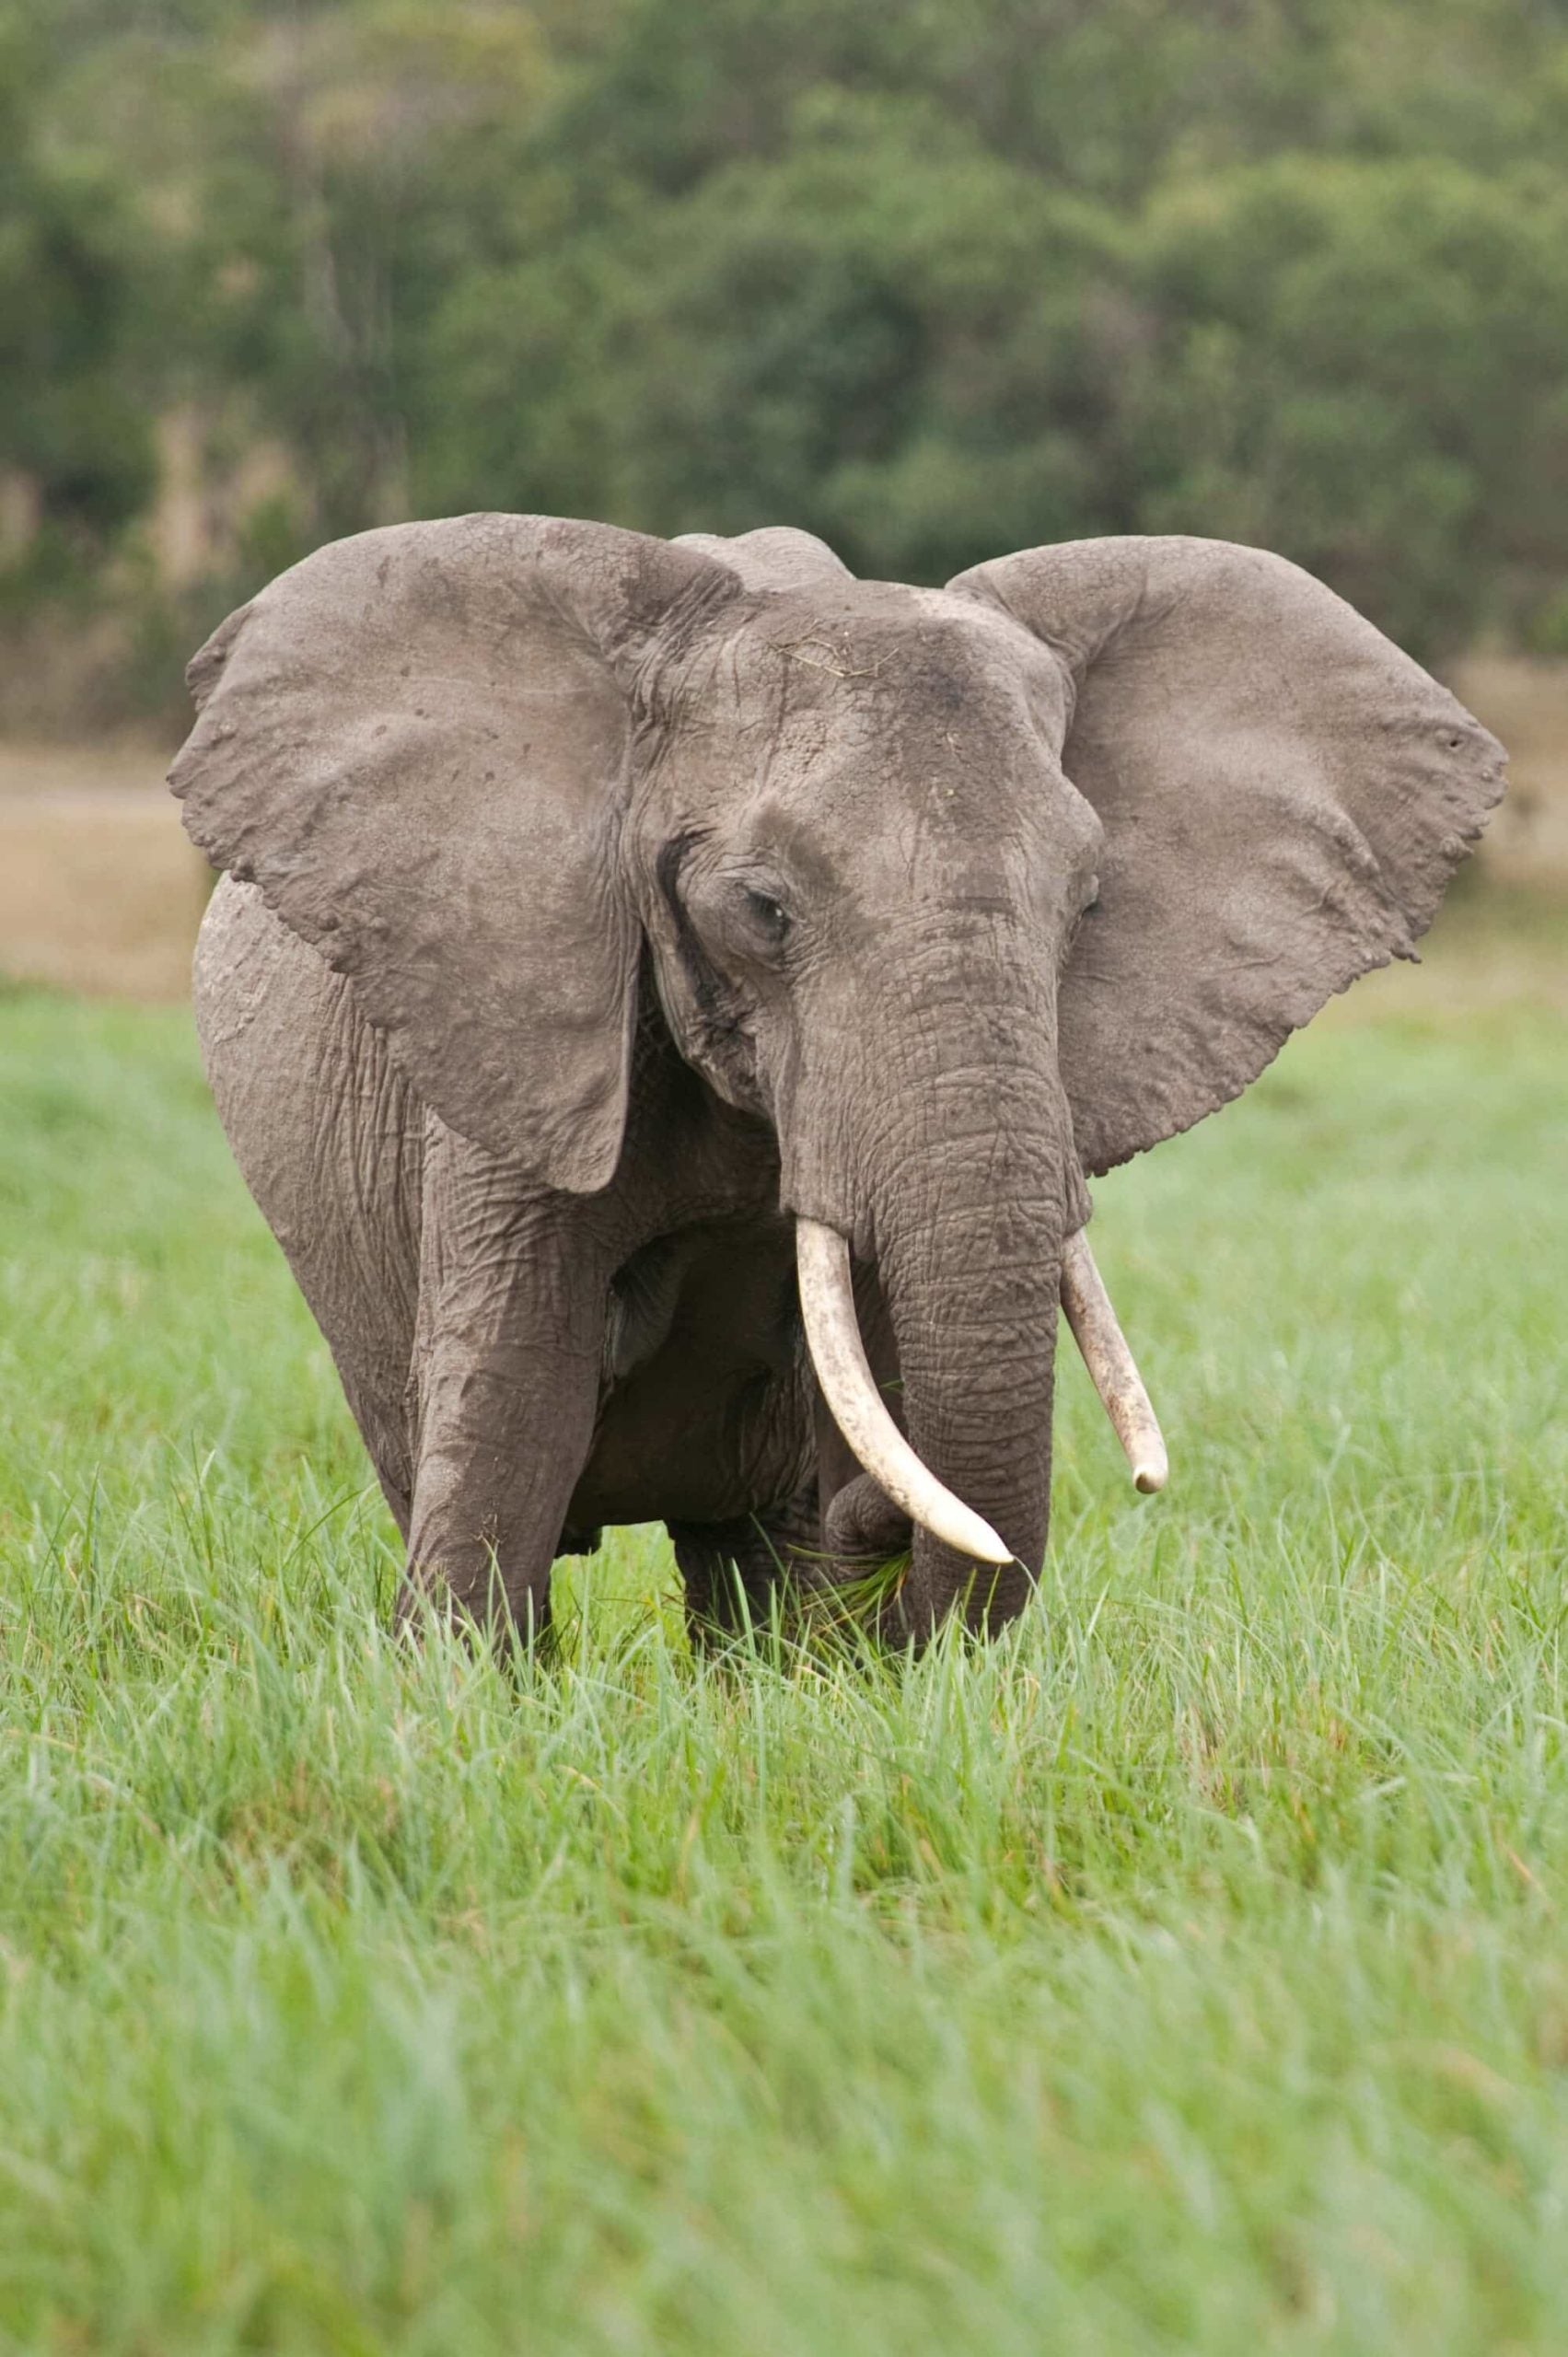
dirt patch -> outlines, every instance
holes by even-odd
[[[1455,692],[1502,741],[1509,753],[1509,791],[1491,822],[1481,855],[1487,873],[1504,881],[1568,887],[1568,664],[1495,656],[1477,656],[1455,667],[1449,678]]]
[[[93,993],[151,1000],[180,999],[188,990],[191,951],[211,882],[211,872],[183,833],[176,805],[167,792],[114,786],[75,785],[0,795],[0,969],[7,977],[41,981]]]
[[[0,806],[20,797],[48,797],[81,792],[142,795],[168,799],[165,775],[172,754],[157,740],[139,734],[65,744],[13,737],[0,739]]]

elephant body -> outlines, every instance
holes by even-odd
[[[1204,541],[1093,541],[1000,560],[936,592],[854,581],[821,544],[791,531],[672,543],[556,519],[481,517],[366,534],[319,552],[230,619],[192,667],[203,715],[172,775],[195,839],[225,867],[197,950],[197,1023],[217,1105],[239,1164],[325,1334],[420,1586],[541,1627],[554,1557],[593,1546],[603,1525],[663,1519],[701,1622],[759,1608],[777,1570],[824,1582],[912,1547],[891,1626],[920,1637],[956,1604],[993,1622],[1024,1602],[1046,1542],[1054,1347],[1064,1259],[1089,1213],[1086,1180],[1233,1097],[1330,992],[1411,946],[1501,787],[1498,749],[1441,688],[1318,584],[1263,553]],[[807,1226],[835,1244],[854,1278],[847,1360],[909,1466],[968,1523],[926,1514],[889,1448],[852,1451],[796,1254]],[[953,1536],[974,1528],[994,1542],[982,1569]]]

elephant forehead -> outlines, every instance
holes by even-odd
[[[1044,731],[1059,744],[1069,707],[1071,689],[1056,659],[1005,616],[977,610],[974,602],[895,585],[846,582],[841,593],[811,598],[774,597],[758,600],[747,617],[688,664],[666,707],[668,719],[682,735],[727,740],[732,749],[764,754],[769,768],[842,761],[864,768],[921,761],[923,749],[961,753],[996,737]]]
[[[1061,773],[1043,761],[1012,779],[945,777],[937,772],[891,779],[867,772],[838,782],[823,795],[765,790],[751,801],[735,847],[819,903],[833,901],[887,926],[906,917],[919,924],[934,908],[1002,919],[1066,911],[1078,876],[1093,866],[1101,838],[1098,821]]]
[[[963,904],[1002,914],[1033,901],[1041,866],[1053,867],[1042,812],[1029,803],[1005,814],[999,824],[981,826],[936,795],[879,792],[872,785],[851,806],[825,809],[771,793],[757,798],[743,833],[743,849],[819,903],[830,900],[888,923],[921,908]]]
[[[1003,618],[975,613],[971,605],[938,593],[876,584],[852,584],[842,597],[793,616],[786,611],[760,618],[749,642],[758,670],[781,683],[787,695],[875,708],[887,705],[946,721],[973,715],[996,698],[1014,699],[1032,677],[1050,677],[1051,664],[1038,645]]]

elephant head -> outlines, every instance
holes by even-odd
[[[830,1483],[830,1543],[862,1553],[916,1525],[905,1612],[927,1627],[965,1590],[975,1611],[1015,1610],[1044,1553],[1056,1312],[1063,1302],[1145,1486],[1163,1478],[1157,1434],[1083,1242],[1086,1179],[1193,1122],[1240,1091],[1331,992],[1411,946],[1501,788],[1500,749],[1441,687],[1324,586],[1272,554],[1198,539],[1117,539],[1043,548],[976,567],[937,591],[854,579],[824,546],[795,531],[665,542],[593,524],[482,515],[373,532],[319,552],[226,623],[192,667],[203,717],[174,773],[192,834],[341,971],[421,1095],[451,1128],[506,1155],[542,1189],[592,1193],[616,1174],[632,1082],[639,972],[646,970],[674,1043],[714,1093],[777,1136],[781,1207],[796,1220],[807,1330],[824,1396],[864,1470]],[[878,1388],[897,1376],[901,1431]]]

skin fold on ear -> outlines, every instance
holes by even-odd
[[[1194,1122],[1240,1092],[1331,993],[1413,946],[1503,790],[1503,749],[1443,688],[1327,586],[1276,555],[1225,542],[1175,537],[1097,540],[1037,549],[970,568],[947,587],[1001,608],[1058,656],[1074,690],[1061,765],[1105,826],[1098,901],[1083,917],[1061,981],[1059,1052],[1085,1169],[1100,1173]]]
[[[598,524],[526,517],[479,515],[371,531],[319,550],[225,622],[190,668],[202,715],[169,774],[191,835],[214,863],[255,884],[283,920],[352,982],[357,1003],[424,1098],[454,1131],[523,1163],[546,1185],[588,1192],[609,1182],[621,1149],[640,937],[633,902],[618,874],[618,831],[631,770],[633,679],[656,641],[739,591],[737,576],[702,552]]]

